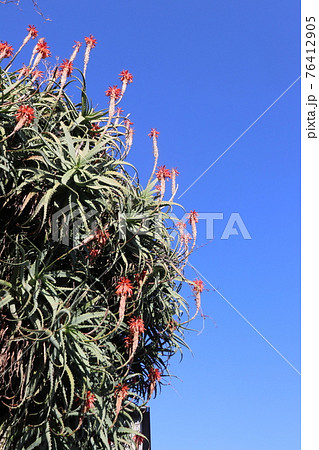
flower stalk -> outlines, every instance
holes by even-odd
[[[85,37],[86,47],[84,58],[84,63],[83,74],[85,78],[88,63],[89,61],[90,53],[93,48],[95,48],[97,41],[91,34],[89,37]]]

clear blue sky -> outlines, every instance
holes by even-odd
[[[102,108],[108,104],[103,91],[118,81],[118,72],[127,68],[134,76],[134,83],[129,86],[122,106],[131,116],[135,129],[134,143],[130,159],[138,168],[143,182],[148,178],[153,163],[151,144],[147,134],[152,126],[159,130],[160,163],[172,167],[177,166],[181,174],[178,179],[181,193],[261,115],[300,75],[299,41],[300,3],[295,0],[224,1],[206,0],[127,0],[88,2],[71,0],[39,1],[44,12],[53,21],[45,22],[33,11],[30,0],[21,0],[20,11],[13,5],[1,6],[1,39],[6,40],[16,48],[21,44],[27,24],[35,24],[46,38],[54,56],[69,57],[74,40],[93,34],[99,42],[92,52],[88,72],[88,92],[94,104]],[[200,212],[222,212],[225,218],[215,223],[215,240],[206,241],[204,222],[199,225],[199,247],[190,261],[256,328],[277,349],[300,371],[300,103],[300,80],[180,199],[187,210],[194,209]],[[200,335],[190,334],[187,338],[194,355],[185,350],[183,363],[173,362],[170,370],[183,380],[173,379],[151,406],[152,432],[152,450],[296,450],[300,448],[300,377],[212,288],[203,295],[204,313],[212,318],[205,321],[205,329]],[[232,211],[240,214],[252,238],[245,241],[240,233],[225,240],[220,239]],[[19,59],[20,63],[28,61],[31,48]],[[196,319],[194,327],[202,329],[201,319]]]

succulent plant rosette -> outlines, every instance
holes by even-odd
[[[195,210],[189,214],[190,234],[185,223],[176,223],[171,216],[177,187],[176,182],[177,170],[158,165],[158,130],[152,129],[149,134],[154,152],[154,166],[145,189],[139,183],[136,169],[126,160],[133,143],[133,123],[118,105],[134,76],[127,70],[120,71],[118,84],[105,89],[105,110],[93,110],[87,97],[85,75],[96,40],[92,35],[73,45],[69,58],[54,66],[47,62],[51,55],[50,48],[44,38],[39,38],[35,26],[29,26],[21,46],[16,52],[8,42],[0,42],[0,293],[0,436],[3,449],[134,449],[144,438],[132,428],[133,421],[142,417],[143,408],[170,379],[169,359],[185,345],[183,334],[192,317],[200,311],[200,295],[203,290],[203,281],[187,279],[184,272],[188,257],[195,244],[198,216]],[[66,93],[74,85],[80,88],[80,100],[76,104]],[[183,284],[189,285],[194,300],[190,305],[181,294]],[[82,71],[73,67],[80,50],[85,54]],[[27,45],[31,46],[27,64],[19,63]]]

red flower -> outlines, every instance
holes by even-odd
[[[19,78],[21,77],[25,77],[29,75],[31,70],[31,69],[23,64],[23,66],[20,70],[19,68]]]
[[[46,42],[44,40],[39,42],[38,43],[36,47],[36,52],[40,53],[42,58],[43,60],[51,55],[51,51],[50,51],[48,46]]]
[[[128,336],[124,338],[124,342],[125,348],[130,348],[132,346],[133,342],[132,336]]]
[[[137,317],[134,317],[130,319],[129,322],[130,333],[133,335],[136,333],[140,334],[144,333],[145,330],[143,318],[142,320],[141,317],[135,318]]]
[[[176,169],[178,168],[173,168],[171,169],[172,175],[174,172],[175,176],[177,176],[181,173]]]
[[[148,377],[151,382],[158,381],[160,381],[161,377],[161,373],[160,373],[159,369],[151,367],[149,371]]]
[[[73,70],[73,63],[68,59],[63,59],[63,61],[60,66],[60,70],[63,72],[65,71],[67,77],[71,75]]]
[[[127,397],[129,388],[128,385],[124,384],[123,385],[119,384],[115,387],[115,395],[124,399]]]
[[[199,214],[194,210],[192,212],[191,210],[189,214],[188,215],[188,220],[190,224],[194,223],[198,223],[198,218]]]
[[[181,241],[182,242],[187,245],[190,240],[192,240],[192,236],[188,233],[182,233],[180,237]]]
[[[137,448],[139,448],[140,445],[144,442],[145,438],[139,435],[134,435],[133,439]]]
[[[100,128],[99,123],[93,123],[92,126],[91,130],[94,131],[99,131],[101,127]]]
[[[199,279],[196,279],[193,281],[194,285],[193,284],[192,288],[195,293],[199,293],[203,292],[204,288],[204,286],[203,281]]]
[[[90,131],[90,134],[93,136],[98,133],[95,132],[100,132],[98,131],[102,128],[99,125],[99,123],[93,123]]]
[[[85,37],[85,39],[86,45],[92,48],[94,48],[96,45],[97,41],[93,36],[93,35],[88,36],[90,37]]]
[[[166,169],[166,166],[164,165],[158,167],[158,172],[155,174],[158,179],[160,180],[164,179],[165,180],[167,178],[171,178],[171,174],[170,170]]]
[[[95,395],[89,390],[88,392],[87,390],[86,400],[85,409],[86,411],[94,407],[94,403],[96,399]]]
[[[13,54],[13,47],[9,45],[7,41],[3,42],[1,40],[0,45],[0,59],[7,58],[11,57]]]
[[[89,253],[90,258],[90,262],[91,264],[94,260],[100,253],[100,249],[91,249]]]
[[[177,221],[176,226],[179,230],[181,233],[182,231],[182,230],[186,228],[186,224],[183,222],[178,222]]]
[[[83,44],[79,41],[75,41],[74,40],[75,44],[72,48],[78,48],[79,49],[82,45]]]
[[[43,71],[38,70],[34,70],[31,75],[32,75],[32,80],[34,81],[38,78],[43,78]]]
[[[131,83],[133,82],[133,76],[132,74],[127,71],[129,70],[124,70],[120,72],[119,77],[122,82]]]
[[[110,86],[107,91],[105,91],[106,96],[109,96],[111,100],[112,99],[117,100],[121,95],[122,90],[115,85],[112,87]]]
[[[33,25],[29,25],[27,29],[28,33],[30,34],[32,39],[34,39],[38,36],[38,32],[35,26]]]
[[[127,118],[124,122],[124,124],[126,128],[131,128],[129,127],[135,123],[132,122],[128,119]]]
[[[121,277],[117,286],[116,287],[116,295],[131,297],[133,292],[133,287],[129,279],[125,277]]]
[[[171,332],[173,333],[177,328],[178,322],[176,320],[172,319],[170,320],[172,321],[170,321],[168,326]]]
[[[34,109],[31,107],[27,105],[21,105],[18,109],[15,115],[16,117],[17,122],[23,122],[23,125],[28,125],[33,122],[34,118]]]
[[[119,116],[123,114],[122,113],[125,111],[120,107],[119,106],[116,110],[116,114]]]
[[[147,135],[152,138],[152,137],[156,137],[154,138],[157,139],[160,133],[161,132],[158,132],[155,128],[151,128],[151,132]]]

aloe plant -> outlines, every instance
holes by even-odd
[[[45,66],[46,74],[41,78],[40,63],[51,54],[46,42],[41,38],[34,47],[29,65],[13,71],[16,58],[25,45],[38,36],[35,27],[29,27],[27,36],[16,54],[8,43],[0,43],[0,59],[4,68],[0,69],[0,294],[0,433],[5,449],[131,449],[142,439],[132,428],[133,420],[169,376],[168,360],[185,346],[183,334],[190,320],[190,307],[180,292],[183,283],[189,284],[196,299],[192,308],[199,312],[203,282],[187,280],[183,271],[188,255],[189,234],[185,232],[185,224],[175,224],[171,216],[174,204],[176,168],[173,173],[174,181],[170,200],[164,200],[165,183],[172,173],[162,166],[155,175],[158,156],[157,140],[159,132],[153,129],[151,135],[156,165],[145,189],[139,184],[137,170],[127,161],[133,134],[130,121],[117,106],[133,76],[127,71],[120,72],[122,87],[112,86],[106,92],[110,107],[100,111],[93,109],[87,97],[85,75],[78,69],[73,69],[73,62],[82,45],[77,41],[70,58],[57,67]],[[84,73],[96,41],[91,35],[86,41]],[[80,88],[81,98],[76,104],[66,92],[75,83]],[[194,210],[189,218],[194,231],[197,218]]]

